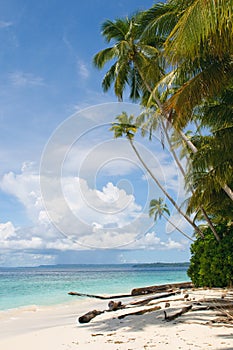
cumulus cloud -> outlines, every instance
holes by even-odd
[[[185,241],[180,242],[173,240],[169,237],[169,239],[164,241],[153,231],[154,232],[149,232],[144,235],[143,235],[136,240],[130,245],[131,249],[137,249],[158,250],[169,250],[173,249],[184,250],[187,245],[187,241],[183,240]]]
[[[105,105],[83,111],[65,121],[58,128],[49,141],[42,158],[40,176],[36,166],[29,162],[24,163],[20,173],[10,172],[4,175],[0,182],[1,190],[17,198],[25,209],[30,223],[30,227],[15,227],[13,222],[1,223],[0,247],[6,251],[11,250],[15,252],[19,249],[38,254],[42,252],[60,251],[60,252],[91,249],[129,249],[162,250],[183,249],[186,244],[166,236],[161,238],[161,234],[150,232],[153,225],[153,220],[148,218],[148,206],[151,198],[157,198],[162,194],[147,176],[138,161],[127,140],[123,139],[114,140],[109,131],[113,116],[122,111],[122,107],[117,104],[109,107]],[[170,192],[179,189],[180,181],[173,161],[167,152],[160,152],[154,142],[147,147],[135,140],[136,145],[145,161]]]
[[[141,205],[137,204],[135,197],[110,182],[106,183],[101,189],[90,188],[86,180],[76,177],[64,177],[62,181],[61,192],[57,191],[58,182],[62,179],[47,179],[48,188],[46,203],[44,203],[40,191],[39,176],[35,171],[32,163],[24,163],[20,174],[10,173],[4,175],[0,185],[1,189],[10,194],[16,196],[25,208],[30,219],[33,223],[31,227],[26,227],[17,228],[10,222],[0,224],[0,248],[7,250],[31,250],[35,251],[52,249],[62,251],[92,248],[118,248],[125,246],[129,249],[158,249],[162,250],[181,249],[185,245],[170,238],[164,241],[153,232],[142,235],[148,227],[148,214],[143,211]]]
[[[16,237],[16,230],[17,230],[12,223],[8,221],[9,222],[4,223],[0,223],[0,241],[4,241]]]

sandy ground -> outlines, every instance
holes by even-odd
[[[97,316],[86,324],[81,324],[77,321],[80,316],[93,309],[102,310],[108,309],[108,300],[86,299],[81,300],[73,296],[70,304],[48,307],[38,307],[34,306],[10,311],[0,312],[1,327],[0,332],[0,350],[7,350],[54,350],[89,350],[98,349],[131,350],[158,349],[162,350],[171,349],[193,350],[194,349],[233,350],[233,328],[229,325],[208,323],[216,317],[216,311],[191,311],[172,321],[168,322],[164,320],[165,301],[169,299],[170,307],[165,309],[169,315],[173,313],[194,300],[221,297],[223,290],[193,290],[188,292],[188,302],[183,293],[160,301],[156,300],[145,306],[135,307],[131,306],[114,312],[105,312]],[[162,306],[160,310],[140,315],[132,315],[118,320],[119,315],[137,311],[155,306],[156,305]],[[124,304],[149,297],[149,296],[120,299]]]

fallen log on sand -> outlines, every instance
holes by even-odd
[[[79,317],[78,321],[79,319],[79,323],[86,323],[91,322],[89,321],[98,315],[102,314],[105,311],[92,310],[80,317]]]
[[[122,319],[128,316],[140,315],[144,315],[143,314],[159,310],[162,308],[159,306],[154,306],[154,307],[147,309],[140,310],[135,312],[130,312],[132,313],[125,314],[118,316],[118,319]]]
[[[95,298],[103,300],[113,299],[122,298],[132,297],[132,296],[149,294],[154,293],[158,293],[170,291],[173,291],[173,289],[185,289],[192,288],[193,284],[190,282],[184,282],[182,283],[166,284],[162,285],[158,285],[140,288],[136,288],[131,291],[131,294],[125,294],[108,296],[96,295],[89,294],[76,292],[70,291],[72,292],[68,292],[69,295],[76,296],[86,297]]]
[[[140,295],[154,293],[164,292],[169,290],[173,291],[172,290],[176,288],[180,289],[184,289],[193,288],[193,284],[190,282],[181,282],[183,283],[178,283],[159,285],[151,286],[140,288],[136,288],[131,291],[131,295],[135,296],[136,295]]]
[[[79,318],[79,323],[87,323],[92,319],[98,315],[99,315],[105,312],[117,311],[117,310],[126,308],[128,306],[132,306],[134,307],[141,306],[145,305],[154,299],[160,299],[169,297],[178,294],[175,292],[171,292],[173,293],[166,293],[161,295],[157,295],[144,300],[131,303],[124,305],[121,301],[115,302],[117,301],[110,301],[108,304],[108,310],[98,311],[96,310],[90,311],[84,315],[80,317]],[[142,315],[145,313],[155,311],[160,309],[162,307],[158,306],[155,306],[149,309],[145,309],[138,311],[129,313],[118,317],[120,319],[130,315]]]
[[[137,301],[131,302],[130,305],[138,306],[142,306],[147,304],[151,301],[158,299],[166,298],[172,296],[176,296],[174,295],[180,294],[180,291],[176,292],[174,292],[166,293],[161,295],[157,295],[149,298]]]
[[[120,309],[124,309],[125,308],[125,304],[124,306],[121,301],[117,302],[111,301],[108,304],[108,310],[101,310],[103,311],[97,310],[93,310],[88,312],[82,316],[78,318],[79,323],[87,323],[91,321],[92,319],[101,314],[105,312],[107,312],[116,311]]]
[[[173,314],[168,316],[166,311],[164,311],[165,319],[167,321],[171,321],[182,315],[187,312],[191,310],[192,308],[192,304],[187,306],[186,306],[182,308],[182,309],[177,312]]]
[[[114,311],[125,308],[125,304],[124,306],[121,301],[118,302],[110,301],[108,304],[109,309],[106,311]]]
[[[119,298],[132,297],[132,295],[130,294],[115,295],[111,296],[107,296],[95,295],[82,293],[76,292],[68,292],[69,295],[76,296],[87,297],[91,298],[95,298],[103,300],[115,299]]]

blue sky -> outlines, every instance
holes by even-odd
[[[148,204],[150,199],[161,194],[138,162],[126,140],[114,140],[109,130],[111,121],[124,110],[136,114],[140,112],[140,107],[129,103],[119,104],[112,92],[104,94],[101,89],[101,80],[104,73],[96,70],[92,64],[93,55],[106,46],[100,32],[100,27],[104,20],[128,15],[137,10],[149,8],[154,1],[144,0],[109,1],[105,0],[68,1],[54,0],[10,0],[0,2],[0,124],[1,129],[0,148],[1,167],[0,172],[0,266],[9,266],[66,263],[115,263],[130,262],[187,261],[189,257],[189,241],[173,230],[162,220],[153,227],[153,220],[148,218]],[[151,167],[166,185],[172,195],[184,199],[181,181],[169,152],[163,151],[159,141],[159,135],[154,135],[153,142],[137,137],[137,145]],[[193,231],[172,211],[172,218],[189,234]]]

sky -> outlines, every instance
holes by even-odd
[[[138,160],[126,139],[115,139],[109,129],[116,116],[124,112],[139,116],[141,107],[128,101],[118,103],[112,91],[104,93],[100,85],[105,71],[98,71],[92,64],[93,55],[108,46],[101,35],[101,24],[106,20],[129,15],[138,10],[146,9],[154,5],[152,0],[126,0],[122,1],[94,0],[79,1],[73,0],[9,0],[0,2],[0,126],[1,130],[0,149],[0,266],[32,266],[44,264],[93,263],[178,262],[188,261],[190,242],[163,219],[155,223],[148,215],[149,202],[153,198],[163,197],[171,212],[171,220],[191,236],[192,230],[171,207]],[[162,149],[159,130],[149,142],[147,137],[136,136],[135,144],[150,168],[173,197],[180,203],[185,199],[182,180],[167,147]]]

